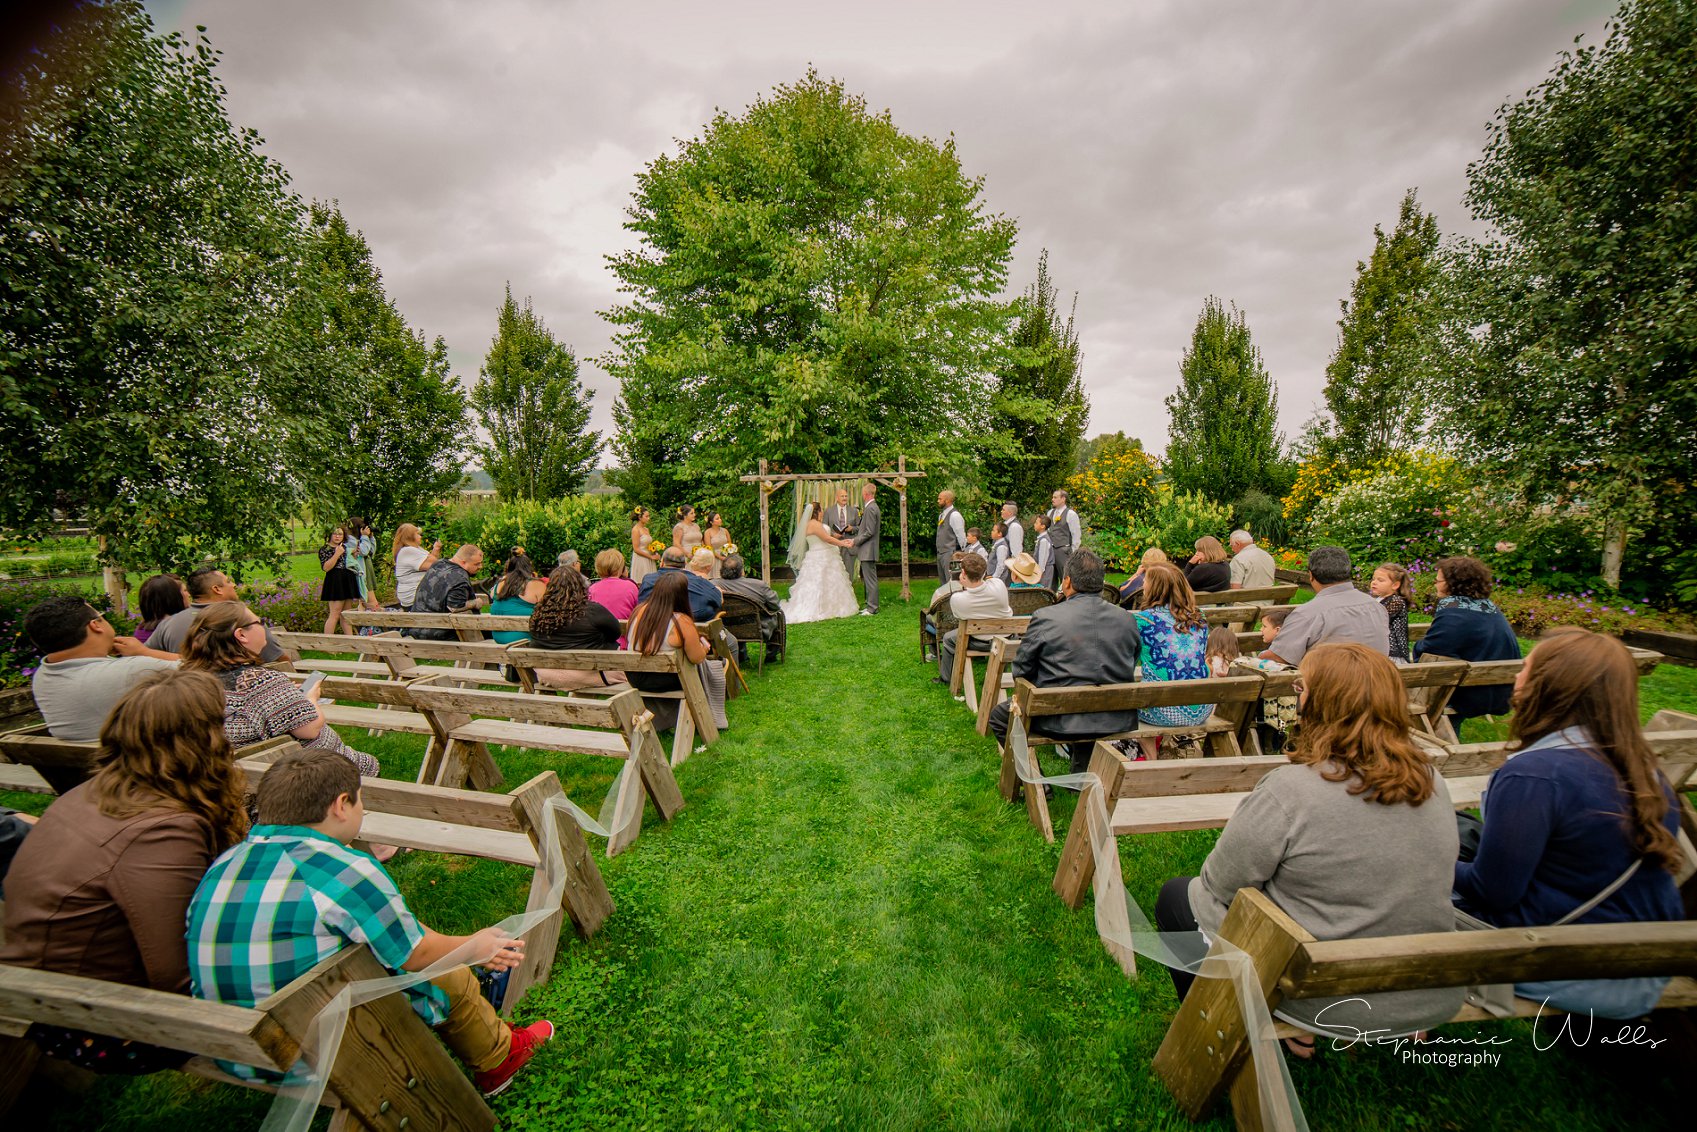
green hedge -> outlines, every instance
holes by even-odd
[[[497,506],[486,514],[477,540],[487,556],[499,563],[516,546],[522,546],[541,571],[551,569],[559,553],[569,548],[577,551],[585,567],[590,568],[597,553],[606,549],[618,549],[629,561],[631,518],[623,501],[617,497],[581,495],[546,501],[524,501]]]

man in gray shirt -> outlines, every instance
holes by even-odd
[[[1377,600],[1354,587],[1350,555],[1341,547],[1320,547],[1311,552],[1308,562],[1310,581],[1316,596],[1309,602],[1296,606],[1280,628],[1274,647],[1261,653],[1262,659],[1297,666],[1309,650],[1322,643],[1355,642],[1388,655],[1389,647],[1389,623],[1387,613]]]
[[[75,742],[95,742],[111,709],[139,679],[152,672],[176,668],[176,658],[118,634],[97,610],[78,595],[61,595],[46,599],[31,608],[24,617],[25,630],[44,658],[31,680],[34,700],[52,736]]]
[[[208,607],[216,603],[240,601],[240,595],[234,582],[219,568],[206,566],[197,569],[188,575],[185,581],[192,604],[161,622],[149,639],[150,646],[163,653],[178,654],[182,652],[193,624]],[[275,639],[269,625],[265,627],[265,645],[260,658],[262,664],[270,664],[284,656],[284,651]]]

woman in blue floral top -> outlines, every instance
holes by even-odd
[[[1165,562],[1148,567],[1139,597],[1142,608],[1136,612],[1141,646],[1141,680],[1160,681],[1204,679],[1212,674],[1205,654],[1209,629],[1196,604],[1194,593],[1179,568]],[[1196,727],[1212,714],[1212,703],[1139,709],[1139,725],[1168,728]],[[1148,741],[1144,752],[1153,757],[1154,742]]]

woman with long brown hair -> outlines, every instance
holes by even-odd
[[[1637,673],[1627,648],[1613,637],[1568,627],[1546,636],[1530,653],[1513,688],[1510,734],[1517,753],[1492,776],[1482,809],[1485,823],[1475,858],[1455,865],[1454,888],[1460,910],[1489,926],[1546,926],[1561,923],[1646,922],[1682,919],[1684,914],[1673,876],[1681,861],[1677,801],[1643,736],[1639,720]],[[1590,1011],[1605,1018],[1632,1018],[1648,1012],[1661,997],[1667,978],[1547,982],[1516,986],[1517,993],[1571,1012]]]
[[[321,707],[283,673],[262,666],[258,654],[264,643],[263,623],[244,604],[231,602],[210,606],[193,625],[182,652],[182,669],[210,673],[223,687],[225,698],[223,717],[224,732],[237,747],[288,734],[308,747],[335,750],[351,760],[364,777],[377,777],[380,765],[374,757],[348,747],[326,720]]]
[[[1354,643],[1316,646],[1302,659],[1298,692],[1301,727],[1290,754],[1291,763],[1263,776],[1229,821],[1197,877],[1169,880],[1157,899],[1156,920],[1164,931],[1202,931],[1215,936],[1238,889],[1258,888],[1319,940],[1366,938],[1451,930],[1455,922],[1449,895],[1459,837],[1447,788],[1413,738],[1405,690],[1391,660],[1382,652]],[[1399,1035],[1450,1019],[1462,1003],[1463,987],[1338,998],[1286,1000],[1278,1014],[1315,1033]],[[1181,997],[1189,987],[1190,976],[1172,973]],[[1297,1057],[1311,1056],[1311,1041],[1292,1045]]]
[[[1146,570],[1144,584],[1138,595],[1136,616],[1140,640],[1141,680],[1160,681],[1205,679],[1212,674],[1206,656],[1208,627],[1196,604],[1194,593],[1179,568],[1169,563],[1157,563]],[[1173,728],[1194,727],[1205,721],[1213,711],[1212,703],[1139,709],[1139,725]],[[1147,757],[1155,758],[1157,743],[1153,737],[1139,741]]]
[[[724,674],[719,662],[710,659],[710,646],[697,630],[691,609],[688,582],[685,571],[662,571],[646,601],[636,607],[627,625],[627,650],[647,657],[680,650],[691,663],[697,665],[717,727],[724,728]],[[631,685],[644,692],[673,692],[681,689],[679,678],[674,674],[632,671],[626,675]],[[664,731],[674,725],[679,701],[671,698],[647,700],[649,709],[656,714],[656,727]]]
[[[545,591],[530,617],[529,637],[533,647],[556,650],[617,650],[620,633],[619,622],[606,608],[590,600],[583,576],[575,565],[558,566],[549,577]],[[598,687],[626,681],[623,673],[566,669],[536,669],[536,676],[541,683],[552,688]]]
[[[223,695],[216,680],[201,672],[165,671],[144,676],[117,702],[101,729],[94,776],[54,801],[19,849],[7,879],[4,946],[0,962],[187,995],[191,990],[184,927],[191,896],[214,858],[241,840],[248,829],[243,777],[235,771],[233,748],[223,732]],[[38,1024],[28,1034],[47,1051],[97,1071],[142,1073],[182,1063],[189,1055]]]

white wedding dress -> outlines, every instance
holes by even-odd
[[[795,582],[791,587],[789,599],[780,603],[788,623],[793,624],[853,616],[858,613],[859,605],[847,574],[842,564],[840,550],[815,534],[807,536],[807,551]]]

